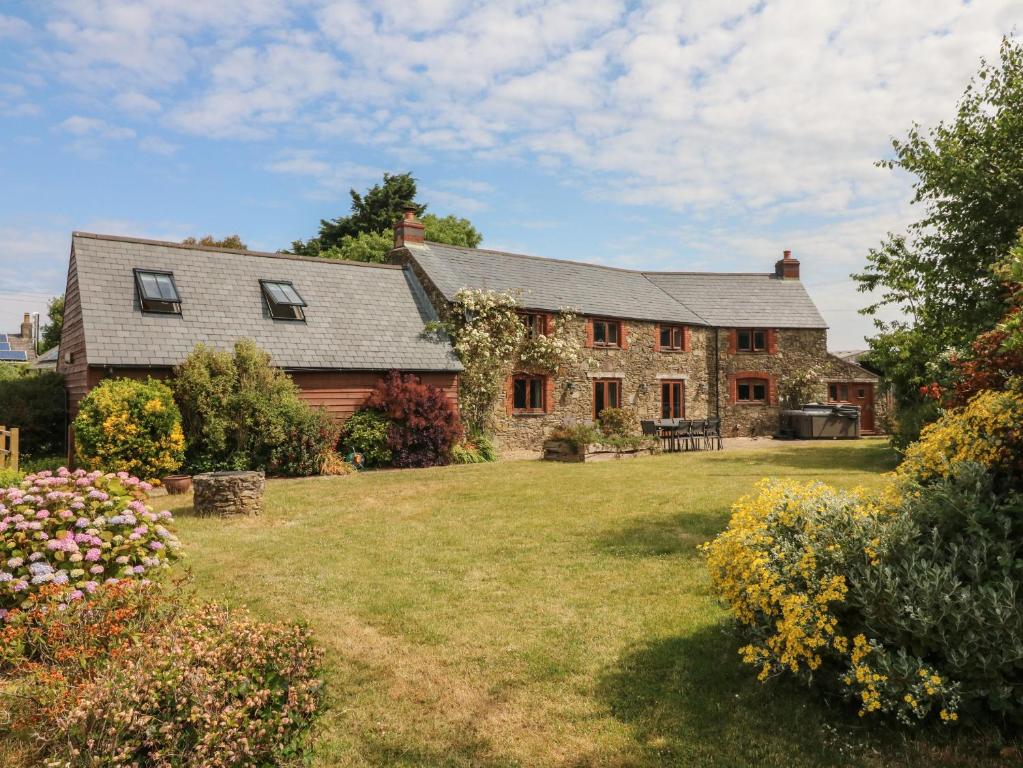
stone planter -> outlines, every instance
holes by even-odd
[[[172,475],[166,477],[162,480],[162,484],[166,489],[169,494],[182,494],[191,489],[192,479],[190,475]]]
[[[265,483],[264,473],[260,471],[225,471],[199,474],[192,478],[194,493],[194,511],[199,516],[212,516],[225,517],[235,515],[257,515],[262,512]]]
[[[656,448],[648,446],[643,446],[635,448],[619,448],[598,443],[594,443],[576,446],[569,442],[562,440],[546,440],[543,445],[543,460],[548,461],[577,462],[593,462],[633,458],[650,455],[656,452]]]

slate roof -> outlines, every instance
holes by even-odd
[[[448,301],[464,287],[520,292],[520,302],[527,308],[554,311],[570,306],[583,314],[652,321],[728,327],[761,326],[784,328],[823,328],[827,326],[800,280],[778,280],[773,274],[656,272],[629,270],[592,264],[426,242],[422,244],[406,243],[405,247]]]
[[[461,368],[448,343],[423,338],[424,324],[437,318],[413,272],[399,267],[192,246],[147,240],[74,232],[72,239],[81,299],[87,358],[90,365],[143,366],[171,366],[181,362],[199,341],[219,349],[229,349],[240,336],[250,338],[271,355],[275,364],[288,369],[456,371]],[[181,316],[141,313],[134,281],[133,268],[172,270],[182,304]],[[261,293],[259,279],[290,280],[307,303],[305,322],[271,320]]]
[[[800,280],[780,279],[771,274],[656,272],[646,272],[646,277],[665,292],[691,308],[713,326],[728,327],[764,326],[782,328],[827,328],[826,324]]]
[[[519,292],[520,303],[527,308],[554,311],[570,307],[584,314],[643,320],[663,321],[703,325],[702,318],[651,284],[641,272],[585,263],[445,245],[429,242],[422,244],[406,243],[406,247],[446,299],[453,300],[458,291],[466,287],[504,291]]]

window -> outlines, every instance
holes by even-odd
[[[620,322],[608,320],[599,320],[595,319],[592,321],[593,333],[593,345],[596,347],[620,347]]]
[[[134,274],[141,308],[143,312],[170,314],[181,314],[181,301],[174,282],[173,272],[135,269]]]
[[[545,376],[529,376],[523,375],[513,377],[512,407],[513,413],[545,413]]]
[[[740,403],[762,403],[766,404],[768,396],[768,383],[767,379],[751,378],[741,379],[736,381],[736,401]]]
[[[846,384],[831,383],[833,384],[829,384],[829,400],[833,402],[849,402],[848,385]]]
[[[306,304],[290,282],[280,281],[260,280],[262,291],[272,318],[282,320],[305,320],[304,309]]]
[[[527,337],[531,339],[535,338],[546,333],[546,318],[544,314],[540,313],[525,313],[520,313],[520,318],[526,329]]]
[[[682,351],[684,348],[684,330],[683,326],[666,326],[662,325],[660,328],[660,349],[668,351]]]
[[[684,381],[661,381],[661,419],[670,419],[683,418],[685,413],[684,399],[685,387]]]
[[[767,331],[762,329],[738,329],[736,333],[736,349],[740,352],[763,352],[767,350]]]
[[[621,407],[621,380],[613,379],[606,380],[595,380],[593,384],[593,404],[594,418],[598,418],[601,412],[606,408],[616,408]]]

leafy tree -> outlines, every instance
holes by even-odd
[[[934,381],[947,381],[951,354],[966,347],[980,332],[990,329],[1007,308],[991,267],[1009,252],[1023,223],[1023,46],[1012,38],[1003,39],[998,64],[983,62],[978,74],[965,91],[952,123],[940,122],[928,132],[915,124],[904,139],[893,139],[895,158],[878,163],[882,167],[906,171],[915,176],[913,203],[923,205],[923,218],[909,226],[907,234],[889,234],[879,247],[869,252],[866,270],[854,276],[861,291],[880,291],[880,299],[862,312],[874,316],[878,334],[870,340],[870,361],[884,371],[901,407],[908,412],[922,405],[920,389]],[[907,318],[887,323],[876,317],[882,307],[897,307]]]
[[[221,239],[217,239],[212,235],[208,234],[200,238],[190,237],[183,240],[182,244],[188,245],[220,248],[240,250],[248,250],[247,246],[241,239],[239,235],[235,234],[229,235]]]
[[[39,352],[41,353],[59,345],[63,324],[65,301],[64,295],[53,297],[48,304],[47,314],[49,321],[43,330],[39,346]]]
[[[326,258],[352,260],[356,261],[382,263],[386,261],[387,255],[393,246],[393,234],[369,232],[355,235],[345,235],[337,245],[321,251],[316,255]]]
[[[291,252],[302,255],[383,263],[393,244],[392,227],[403,215],[405,208],[412,206],[424,225],[426,239],[436,242],[471,247],[478,247],[483,237],[467,219],[451,216],[439,217],[433,214],[425,214],[427,205],[415,202],[417,191],[416,180],[409,172],[398,174],[384,174],[382,183],[374,185],[363,196],[351,188],[351,211],[349,215],[330,220],[321,220],[318,236],[305,241],[297,240],[292,243]]]
[[[434,242],[473,248],[478,247],[482,240],[482,235],[472,224],[469,220],[450,215],[443,217],[439,217],[433,214],[426,214],[420,218],[424,226],[424,233],[425,239]]]
[[[909,226],[906,234],[891,234],[869,254],[867,268],[854,276],[861,291],[880,291],[881,299],[861,312],[874,316],[878,332],[871,340],[870,362],[883,370],[905,415],[923,405],[921,388],[948,378],[950,355],[965,348],[1004,313],[1007,305],[990,268],[1009,252],[1023,223],[1023,45],[1008,37],[1002,43],[997,64],[983,61],[977,76],[964,93],[953,121],[927,131],[914,124],[904,139],[893,139],[894,159],[881,162],[880,167],[905,171],[916,177],[914,204],[922,204],[924,217]],[[898,307],[907,319],[885,323],[876,316],[883,307]]]

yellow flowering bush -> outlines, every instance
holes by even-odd
[[[986,390],[977,394],[963,407],[950,410],[935,422],[925,427],[919,440],[907,448],[904,460],[895,473],[900,479],[924,482],[949,475],[957,464],[964,462],[976,462],[1001,473],[1007,473],[1018,477],[1023,466],[1023,395],[1015,391],[994,391]]]
[[[905,521],[896,517],[884,500],[902,496],[869,497],[859,491],[844,492],[819,483],[806,484],[764,480],[755,493],[736,501],[728,528],[704,548],[714,587],[742,626],[748,641],[739,651],[743,661],[757,668],[760,681],[782,674],[792,674],[808,683],[822,684],[858,702],[861,716],[877,712],[892,713],[905,722],[921,719],[933,711],[944,710],[950,721],[958,717],[958,686],[940,678],[930,666],[900,650],[892,655],[881,642],[864,635],[858,590],[907,539]],[[929,672],[926,681],[917,674],[921,668]]]
[[[110,472],[126,472],[150,481],[170,474],[179,468],[184,460],[185,442],[181,424],[181,416],[170,389],[157,380],[108,379],[90,391],[83,400],[74,423],[77,460],[88,469]]]

